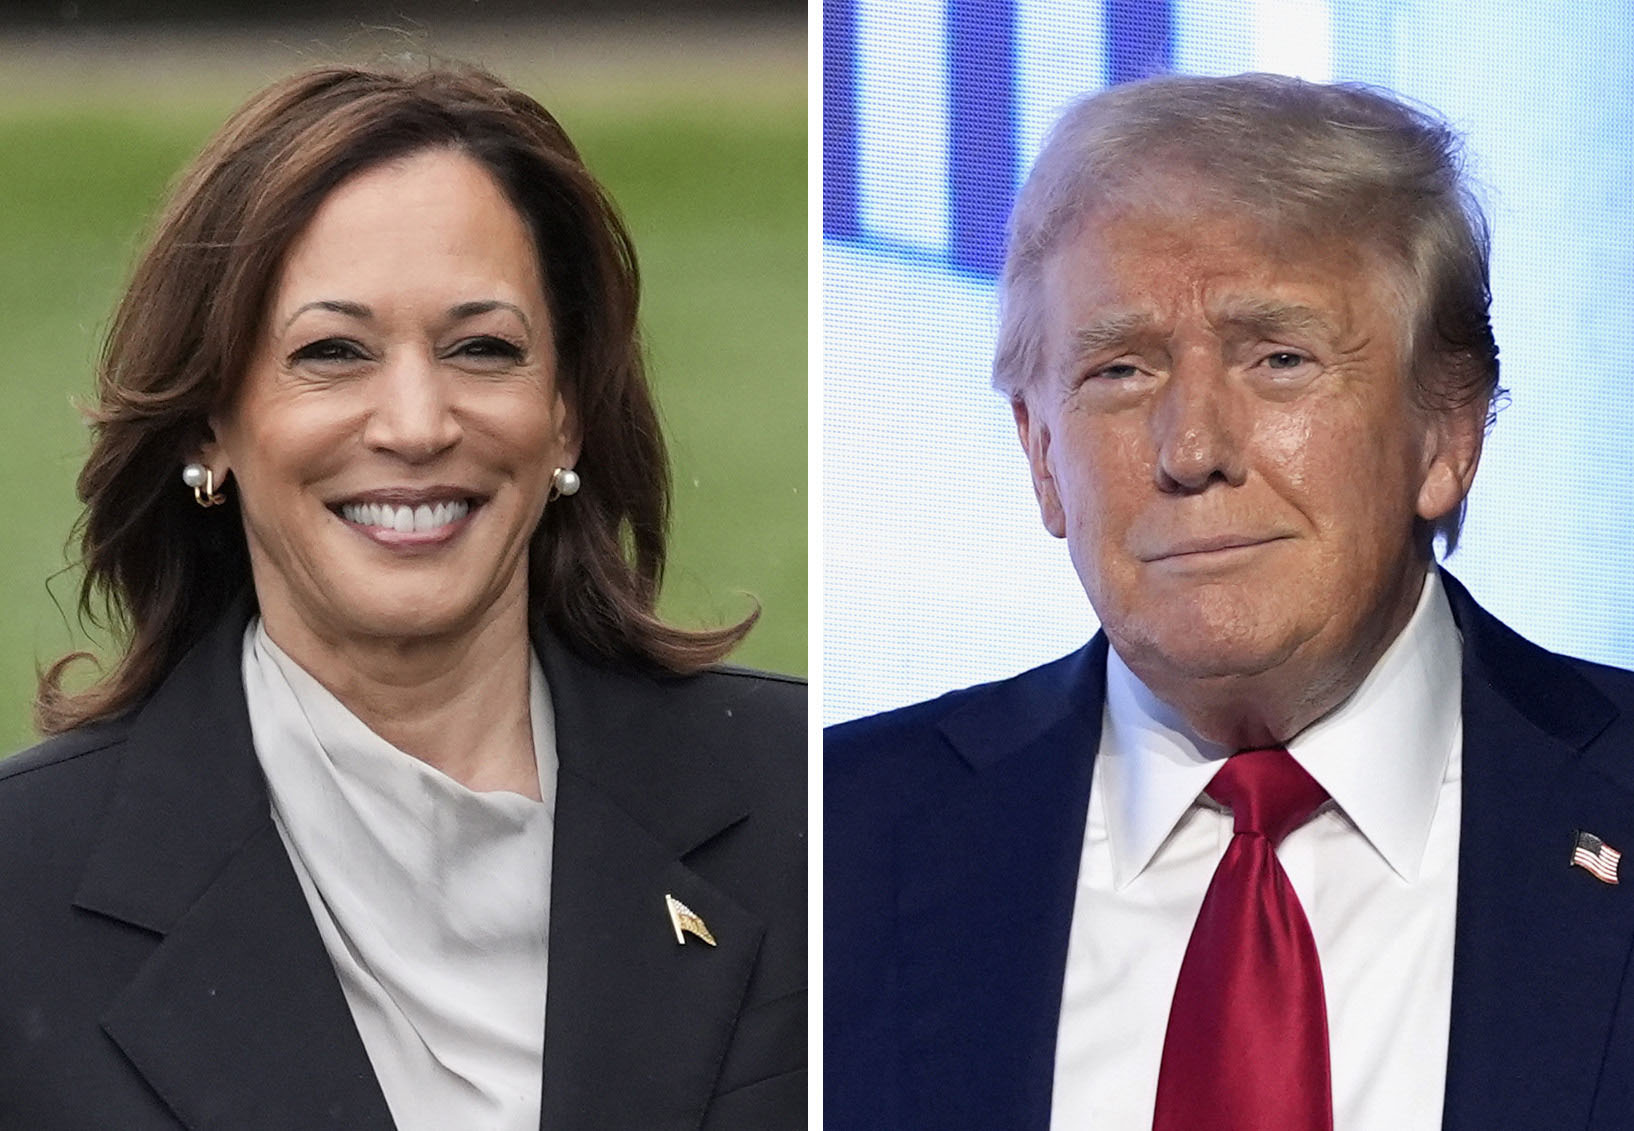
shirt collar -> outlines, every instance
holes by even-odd
[[[1417,880],[1433,815],[1452,750],[1461,733],[1461,642],[1438,572],[1431,569],[1412,618],[1351,696],[1288,743],[1289,753],[1327,790],[1333,801],[1404,881]],[[1112,853],[1115,887],[1122,890],[1144,870],[1188,809],[1197,801],[1229,750],[1196,736],[1173,709],[1155,697],[1111,649],[1108,656],[1106,714],[1096,773]]]

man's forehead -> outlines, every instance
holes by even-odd
[[[1044,296],[1053,308],[1051,320],[1086,344],[1163,327],[1184,311],[1198,311],[1219,327],[1342,334],[1364,310],[1389,309],[1389,273],[1374,250],[1358,240],[1337,235],[1321,238],[1276,231],[1228,212],[1177,212],[1164,206],[1088,216],[1044,263]]]
[[[1282,334],[1317,335],[1336,339],[1344,334],[1349,307],[1332,308],[1261,293],[1228,292],[1204,298],[1203,312],[1209,324],[1221,334],[1264,337]],[[1076,352],[1087,354],[1119,346],[1144,337],[1165,335],[1172,330],[1173,314],[1153,304],[1137,306],[1107,306],[1089,310],[1073,321],[1069,329]]]

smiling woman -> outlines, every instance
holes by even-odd
[[[127,628],[128,648],[104,680],[79,693],[64,689],[65,657],[42,678],[36,716],[53,739],[0,767],[0,900],[9,910],[0,946],[0,1095],[21,1127],[402,1128],[584,1126],[804,1127],[804,688],[795,680],[714,667],[753,624],[680,630],[654,612],[666,548],[669,472],[637,341],[635,256],[617,214],[552,116],[530,98],[479,72],[321,69],[275,84],[234,116],[182,180],[116,316],[101,369],[93,449],[81,477],[86,607],[102,599]]]
[[[406,653],[438,655],[451,639],[470,638],[476,653],[511,654],[515,702],[521,702],[528,548],[555,480],[571,470],[579,455],[578,430],[559,380],[551,320],[535,249],[524,222],[484,167],[453,148],[423,150],[355,175],[327,198],[286,255],[243,386],[232,403],[214,415],[201,458],[218,484],[235,478],[262,621],[269,635],[329,688],[349,687],[359,672],[400,663]],[[395,704],[378,713],[366,695],[359,713],[374,730],[446,769],[462,758],[476,762],[464,774],[538,798],[532,746],[525,728],[514,728],[512,743],[450,746],[439,723],[427,733],[399,733],[414,715]],[[494,755],[511,750],[509,766]]]

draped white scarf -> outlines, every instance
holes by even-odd
[[[542,804],[508,791],[476,793],[379,737],[273,643],[257,618],[246,632],[242,668],[256,753],[269,784],[273,818],[294,867],[399,1131],[537,1131],[539,1124],[553,818],[557,767],[552,706],[537,658],[530,665],[530,711]]]

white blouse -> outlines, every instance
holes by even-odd
[[[286,847],[399,1131],[537,1131],[540,1112],[554,801],[557,773],[553,711],[538,659],[530,664],[530,712],[542,803],[507,791],[475,792],[379,737],[270,640],[257,617],[245,634],[242,668],[256,753],[268,782],[274,823]]]

